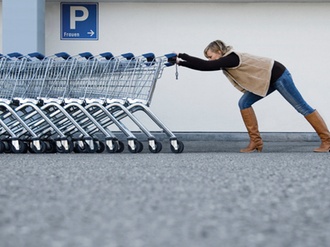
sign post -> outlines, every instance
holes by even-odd
[[[98,3],[61,3],[61,40],[98,40]]]

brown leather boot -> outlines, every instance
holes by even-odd
[[[329,152],[330,150],[330,133],[326,124],[323,119],[317,111],[315,110],[314,112],[306,116],[305,117],[315,130],[321,140],[321,144],[319,148],[314,149],[314,152]]]
[[[247,128],[250,139],[250,143],[249,144],[245,149],[241,149],[240,152],[246,153],[249,152],[253,152],[256,150],[261,153],[263,146],[263,142],[258,129],[258,123],[256,117],[256,116],[252,107],[249,107],[249,108],[241,110],[241,114],[246,127]]]

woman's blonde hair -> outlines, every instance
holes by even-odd
[[[222,54],[224,54],[226,53],[234,47],[230,46],[227,46],[223,41],[219,40],[214,40],[216,41],[212,41],[204,50],[204,56],[207,57],[207,53],[209,50],[213,52],[216,52],[221,51]]]

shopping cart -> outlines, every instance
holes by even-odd
[[[140,111],[144,112],[159,128],[163,130],[170,140],[171,147],[171,151],[175,153],[181,153],[184,149],[184,144],[179,140],[177,138],[169,128],[151,111],[150,106],[153,94],[156,86],[156,82],[162,75],[163,69],[166,67],[172,66],[174,61],[176,60],[176,54],[171,53],[157,58],[151,53],[144,55],[145,59],[144,64],[147,68],[145,69],[148,71],[144,76],[146,77],[137,77],[138,85],[137,90],[132,93],[127,99],[127,109],[133,113]],[[157,73],[151,73],[154,71],[150,68],[158,63],[160,64]],[[152,148],[149,149],[152,151]]]

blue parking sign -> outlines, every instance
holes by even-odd
[[[98,40],[98,3],[61,3],[61,40]]]

